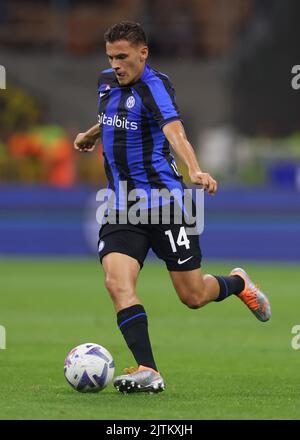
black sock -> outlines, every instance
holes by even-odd
[[[157,371],[157,368],[154,359],[148,332],[148,325],[147,316],[144,308],[141,304],[137,304],[124,309],[123,309],[117,313],[117,322],[119,327],[128,346],[132,352],[137,364],[152,368]]]
[[[244,289],[245,284],[243,279],[239,276],[238,275],[228,276],[217,276],[213,275],[217,280],[219,284],[220,288],[219,296],[215,301],[219,302],[225,299],[229,296],[233,294],[237,294],[241,293]]]

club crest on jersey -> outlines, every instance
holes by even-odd
[[[135,103],[135,99],[134,96],[131,96],[127,98],[126,103],[126,107],[129,109],[133,107],[134,107]]]

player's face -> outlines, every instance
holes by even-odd
[[[106,52],[110,63],[115,72],[118,81],[121,86],[127,86],[139,80],[143,72],[148,54],[148,50],[147,46],[141,44],[137,45],[133,44],[126,40],[120,40],[112,43],[106,42]]]

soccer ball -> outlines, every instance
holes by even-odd
[[[111,381],[114,375],[114,361],[109,351],[102,346],[94,343],[85,343],[73,348],[68,354],[64,363],[64,374],[69,384],[76,390],[80,392],[97,392],[103,390]]]

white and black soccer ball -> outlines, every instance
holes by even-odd
[[[85,343],[73,348],[68,354],[64,363],[64,374],[69,384],[76,390],[80,392],[97,392],[102,390],[110,383],[113,378],[115,369],[113,358],[109,351],[102,346],[94,343]]]

